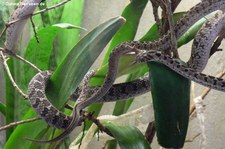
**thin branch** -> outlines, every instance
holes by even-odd
[[[9,26],[21,20],[26,19],[32,16],[32,14],[28,15],[22,17],[18,19],[13,20],[9,22],[7,24],[6,23],[4,28],[0,35],[0,39],[5,32]]]
[[[113,136],[111,132],[105,127],[101,124],[99,120],[94,117],[94,112],[90,113],[86,112],[85,111],[84,116],[97,125],[99,129],[100,130],[104,132],[110,136]]]
[[[168,17],[169,26],[170,30],[171,42],[171,48],[173,52],[173,57],[175,58],[179,58],[179,55],[177,49],[176,34],[175,36],[174,25],[173,14],[171,8],[171,1],[169,0],[164,0],[166,8],[166,10]]]
[[[22,17],[18,19],[16,19],[7,23],[5,26],[5,27],[2,32],[1,31],[0,38],[1,38],[4,33],[9,26],[21,20],[26,19],[35,15],[43,13],[52,9],[54,9],[63,5],[72,0],[66,0],[64,1],[59,3],[55,5],[48,8],[46,8],[42,10],[35,12],[32,14],[27,15]]]
[[[0,35],[0,39],[2,36],[5,32],[7,28],[6,26],[5,26],[2,31]]]
[[[38,14],[43,13],[52,9],[54,9],[63,5],[69,2],[70,1],[72,0],[66,0],[64,1],[63,1],[55,5],[48,8],[46,8],[42,10],[35,12],[32,14],[33,16]]]
[[[70,110],[73,110],[74,107],[70,106],[72,105],[66,104],[65,107],[66,108]]]
[[[21,61],[29,65],[37,71],[40,72],[42,71],[36,66],[32,63],[20,56],[15,54],[14,53],[9,51],[5,51],[5,49],[1,48],[0,47],[0,51],[4,52],[11,56],[16,58]]]
[[[37,43],[40,43],[39,39],[37,35],[36,29],[35,28],[35,24],[31,16],[30,19],[32,26],[35,38],[36,38]]]
[[[23,92],[18,86],[15,82],[12,76],[8,66],[7,64],[7,60],[5,56],[1,50],[0,53],[0,57],[2,58],[4,67],[7,73],[9,78],[12,83],[13,87],[15,87],[16,90],[26,99],[28,99],[28,96],[24,93]]]
[[[167,14],[165,10],[166,9],[163,9],[162,16],[162,27],[163,31],[162,32],[163,34],[167,32],[169,29],[169,23],[167,19]],[[177,7],[181,1],[182,0],[172,0],[171,2],[172,6],[171,7],[173,13]]]
[[[38,117],[34,118],[28,119],[27,120],[23,120],[15,122],[13,122],[9,124],[2,127],[0,127],[0,131],[3,131],[4,130],[18,125],[27,123],[32,122],[38,120],[40,120],[40,118]]]
[[[159,5],[160,5],[158,1],[152,0],[149,1],[152,3],[153,14],[158,28],[158,33],[159,31],[160,36],[162,36],[162,24],[159,17],[158,12]]]
[[[32,63],[20,56],[15,54],[15,55],[12,56],[16,58],[19,60],[20,60],[25,63],[29,65],[37,71],[39,72],[43,71],[41,70],[36,66]]]

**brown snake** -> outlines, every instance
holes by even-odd
[[[75,107],[73,113],[73,117],[67,116],[58,110],[50,103],[45,95],[45,89],[47,82],[51,75],[48,71],[41,72],[34,76],[29,84],[28,91],[29,97],[31,104],[35,109],[40,116],[49,124],[60,129],[66,129],[64,133],[53,140],[47,141],[44,140],[38,141],[43,143],[60,140],[66,136],[71,130],[78,125],[82,117],[80,112],[86,107],[92,103],[97,102],[103,102],[104,96],[108,94],[111,94],[110,89],[116,77],[119,57],[124,54],[131,52],[137,52],[137,62],[145,62],[154,61],[159,62],[167,66],[171,69],[188,79],[192,80],[201,84],[224,92],[225,90],[225,81],[221,79],[206,75],[196,71],[197,70],[201,71],[206,64],[209,56],[209,54],[201,55],[199,53],[199,49],[197,52],[193,52],[188,64],[192,69],[182,64],[177,60],[173,59],[169,56],[160,52],[170,47],[170,36],[168,32],[164,37],[157,41],[153,42],[144,42],[144,43],[136,41],[134,42],[126,42],[116,47],[111,54],[109,60],[109,71],[105,79],[104,83],[91,97],[80,101]],[[204,16],[216,10],[225,10],[225,0],[205,0],[198,4],[189,11],[187,13],[176,25],[175,28],[176,37],[179,38],[192,25],[198,20]],[[201,40],[196,42],[195,46],[198,45],[203,46],[201,50],[205,50],[204,41],[201,45]],[[197,61],[202,57],[207,58],[206,63]],[[206,36],[207,38],[211,38],[211,34]],[[224,15],[221,20],[224,24]],[[202,35],[198,35],[202,38],[205,37]],[[212,27],[209,23],[208,28]],[[216,27],[215,23],[213,27]],[[217,16],[214,17],[217,19]]]

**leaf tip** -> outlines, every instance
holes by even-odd
[[[118,19],[121,19],[125,24],[126,20],[124,17],[120,16],[118,16]]]

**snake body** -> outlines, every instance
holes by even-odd
[[[179,61],[170,57],[171,56],[161,53],[163,52],[157,51],[149,51],[147,52],[143,51],[145,52],[140,52],[137,56],[137,62],[150,62],[152,61],[161,63],[167,66],[171,69],[173,70],[184,77],[198,83],[208,87],[211,88],[224,92],[225,92],[225,80],[212,76],[203,74],[203,73],[198,72],[191,68],[184,65]]]
[[[192,68],[199,72],[202,72],[205,67],[206,66],[211,53],[210,49],[212,48],[212,44],[222,29],[225,23],[225,16],[222,11],[219,11],[203,25],[201,29],[199,30],[197,35],[195,37],[192,46],[191,56],[188,62],[187,63],[188,67]]]
[[[178,21],[177,22],[174,27],[174,31],[175,33],[176,39],[178,39],[195,23],[200,19],[205,16],[217,10],[225,10],[225,1],[223,0],[204,0],[193,7]],[[133,41],[125,42],[118,46],[117,47],[125,45],[128,45],[136,47],[137,49],[144,50],[152,50],[163,51],[171,47],[171,43],[170,32],[169,30],[168,33],[158,40],[153,42],[147,42]]]
[[[20,2],[16,10],[12,13],[10,17],[9,22],[17,20],[19,20],[19,21],[16,22],[12,24],[7,28],[6,33],[5,49],[8,54],[13,53],[15,54],[18,50],[18,41],[22,33],[22,31],[30,16],[34,11],[35,9],[41,1],[42,0],[24,0]],[[22,19],[20,20],[18,19]]]
[[[42,119],[43,119],[50,125],[60,129],[66,129],[69,125],[72,119],[71,118],[71,117],[64,114],[56,108],[48,101],[45,93],[45,89],[49,79],[52,73],[49,71],[44,71],[35,75],[32,79],[29,84],[28,93],[28,97],[30,102],[32,106],[36,111]]]
[[[42,71],[34,76],[30,82],[29,84],[28,93],[28,98],[32,106],[36,111],[42,119],[43,119],[50,125],[55,127],[59,129],[66,129],[69,125],[71,122],[71,116],[68,116],[59,111],[59,110],[50,103],[46,96],[45,91],[46,86],[50,77],[52,73],[49,71]],[[146,75],[145,77],[126,83],[116,84],[112,86],[107,94],[102,97],[101,102],[115,101],[119,99],[125,99],[139,95],[149,91],[150,89],[148,76]],[[99,89],[99,87],[95,87],[88,91],[87,96],[89,97]],[[82,91],[79,89],[73,94],[72,98],[77,99]]]
[[[120,100],[127,99],[133,97],[138,96],[142,94],[146,93],[150,91],[149,76],[149,74],[144,75],[146,76],[137,79],[133,81],[124,83],[114,84],[104,96],[99,100],[98,99],[98,103],[108,102],[112,102]],[[77,88],[77,89],[72,95],[70,99],[74,101],[77,101],[81,93],[81,88]],[[86,93],[87,98],[91,97],[100,87],[91,87]]]
[[[60,129],[66,129],[66,131],[60,136],[50,141],[56,141],[63,138],[66,134],[70,132],[78,123],[80,116],[80,111],[92,103],[97,102],[103,102],[104,96],[108,95],[113,94],[113,92],[109,92],[116,77],[119,57],[124,54],[131,52],[137,52],[137,62],[145,62],[154,61],[162,63],[181,75],[189,79],[204,85],[225,92],[225,81],[221,79],[206,75],[195,71],[198,70],[202,70],[206,64],[201,64],[205,62],[199,61],[194,64],[192,62],[199,58],[198,52],[194,53],[188,63],[190,66],[194,65],[193,69],[186,66],[182,64],[178,61],[163,53],[162,51],[170,47],[170,32],[164,36],[164,37],[157,41],[153,42],[137,42],[139,41],[126,42],[116,47],[112,52],[109,59],[109,71],[102,86],[89,98],[80,102],[80,103],[76,105],[73,117],[69,116],[65,116],[62,112],[58,111],[48,100],[45,94],[45,88],[48,80],[51,74],[47,71],[42,72],[35,75],[29,84],[28,91],[29,97],[31,104],[40,116],[49,124]],[[202,17],[213,11],[218,10],[225,10],[225,0],[205,0],[198,4],[194,7],[176,24],[175,29],[176,37],[178,38],[192,25],[198,20]],[[206,55],[201,57],[209,57],[207,53]],[[199,45],[201,46],[203,44],[196,44],[196,46]],[[60,116],[60,120],[56,119]],[[44,142],[51,142],[49,141],[41,141]],[[201,50],[205,49],[203,46]],[[148,89],[150,88],[148,85]]]

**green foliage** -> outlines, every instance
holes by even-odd
[[[157,138],[160,145],[167,148],[182,148],[184,143],[187,131],[189,116],[190,91],[190,80],[186,79],[165,66],[154,62],[151,62],[148,64],[151,69],[150,74],[151,72],[151,77],[150,82],[153,101],[153,105],[155,114],[155,119],[157,134]]]
[[[50,26],[52,27],[48,27],[44,28],[37,32],[37,34],[40,39],[40,43],[38,44],[35,39],[35,37],[31,38],[31,39],[27,47],[25,55],[25,58],[30,61],[37,66],[42,69],[45,70],[49,68],[49,61],[54,39],[60,28],[55,26]],[[47,127],[45,123],[41,121],[36,122],[23,125],[17,127],[6,143],[5,148],[14,148],[17,146],[27,146],[31,145],[32,142],[28,141],[24,141],[24,137],[36,138],[36,137],[41,131]],[[36,72],[29,66],[28,66],[24,64],[23,69],[19,70],[25,73],[26,75],[21,75],[20,81],[22,82],[20,86],[23,88],[27,88],[27,85]],[[30,110],[26,109],[26,115],[22,118],[25,119],[31,118],[35,116],[37,115],[35,114],[31,108]],[[36,127],[35,131],[31,131],[34,127]],[[30,131],[24,131],[25,130],[29,130],[30,128]],[[25,104],[28,101],[24,101]],[[11,82],[7,81],[8,82],[11,84]],[[14,94],[10,94],[8,95],[12,95]]]
[[[104,67],[107,63],[110,53],[113,49],[116,46],[121,43],[125,41],[129,41],[134,40],[134,38],[136,34],[140,19],[142,15],[144,9],[148,1],[149,0],[133,0],[127,5],[123,11],[121,16],[122,16],[126,19],[126,23],[124,25],[113,38],[110,44],[106,54],[104,58],[102,66]],[[95,115],[97,116],[101,110],[102,104],[94,104],[90,106],[89,105],[88,111],[95,111]],[[103,78],[98,78],[98,80],[94,80],[93,78],[92,82],[95,84],[100,84],[102,83],[104,78],[102,77]],[[120,109],[123,110],[119,107],[120,105],[120,104],[116,106],[115,105],[115,110],[121,111],[120,110]],[[121,63],[125,65],[124,69],[125,68],[128,66],[126,65],[131,63]],[[122,74],[121,70],[124,71],[123,69],[119,69],[119,74]],[[87,123],[87,127],[85,128],[89,128],[90,127],[90,123]],[[112,113],[115,114],[115,113],[116,112]]]
[[[65,79],[70,79],[71,85],[66,84],[66,90],[67,94],[73,92],[82,78],[83,76],[80,75],[76,77],[70,76],[72,77],[64,77],[71,73],[78,73],[85,74],[94,61],[111,38],[124,22],[123,18],[119,17],[120,18],[114,18],[96,28],[92,31],[77,44],[64,59],[61,65],[58,67],[53,75],[53,79],[52,84],[57,81],[56,85],[58,82],[69,81]],[[27,52],[24,57],[26,58],[38,66],[42,69],[48,69],[49,65],[49,61],[52,48],[52,44],[54,40],[54,38],[57,33],[61,28],[56,26],[51,26],[53,27],[48,27],[43,29],[38,32],[38,36],[43,39],[41,39],[39,44],[35,43],[35,38],[33,37],[28,45]],[[34,138],[48,126],[42,121],[36,121],[38,122],[22,125],[17,127],[16,129],[10,137],[5,146],[5,148],[15,148],[15,145],[20,147],[24,146],[28,147],[33,143],[29,141],[24,141],[24,137]],[[24,70],[26,71],[27,77],[24,79],[26,83],[35,73],[29,69],[31,68],[24,66]],[[27,119],[35,116],[36,114],[33,113],[33,110],[29,110],[23,119]],[[77,62],[83,62],[83,67],[86,67],[86,69],[80,69],[80,67],[74,67],[81,65],[77,65]],[[63,103],[59,104],[56,101],[56,107],[60,108],[63,107]],[[68,67],[68,62],[75,64],[70,66],[72,67]],[[60,77],[54,82],[54,77]],[[67,98],[62,98],[65,104]],[[35,131],[31,131],[34,127],[37,128]],[[91,55],[89,61],[85,60]],[[60,87],[65,87],[65,86],[59,84]],[[51,87],[51,83],[47,86]],[[95,55],[91,54],[94,51]],[[71,90],[70,87],[75,87]],[[24,130],[30,130],[30,131],[24,131]],[[56,92],[58,90],[53,90]],[[66,67],[63,67],[64,64]],[[76,82],[72,81],[75,80]]]
[[[37,33],[40,43],[36,43],[36,38],[32,37],[25,51],[25,58],[43,70],[51,69],[55,70],[48,85],[46,92],[49,99],[58,109],[62,109],[69,98],[79,84],[86,73],[107,44],[111,41],[103,62],[101,67],[91,80],[91,86],[100,86],[103,82],[108,70],[108,65],[107,61],[111,52],[115,46],[125,41],[130,41],[134,40],[141,17],[148,0],[132,0],[123,10],[122,15],[126,20],[125,25],[123,18],[119,17],[111,19],[95,28],[82,39],[80,39],[80,26],[83,16],[84,4],[84,0],[73,0],[64,6],[37,16],[33,17],[37,29],[41,29]],[[168,147],[182,147],[185,139],[187,129],[190,91],[190,81],[176,74],[166,67],[155,63],[149,64],[151,71],[148,68],[146,64],[136,64],[128,67],[128,65],[135,61],[135,55],[126,55],[121,57],[119,64],[118,77],[124,75],[129,75],[126,81],[130,81],[139,77],[149,71],[152,75],[151,85],[156,122],[158,142],[162,145]],[[41,148],[41,145],[25,140],[25,137],[36,139],[50,139],[52,131],[43,120],[33,122],[21,125],[7,130],[6,134],[8,139],[4,147],[5,149],[18,148]],[[21,119],[25,120],[37,116],[30,107],[30,105],[17,93],[6,75],[6,105],[0,103],[0,112],[4,114],[6,119],[6,123],[10,123]],[[108,148],[116,148],[117,143],[123,148],[129,149],[150,148],[142,133],[137,128],[129,126],[116,126],[111,123],[107,123],[103,125],[108,128],[115,138],[113,142],[109,142]],[[20,62],[15,59],[9,59],[8,64],[12,74],[19,86],[26,93],[28,83],[36,72],[29,66]],[[199,29],[206,19],[202,19],[177,41],[179,47],[192,40]],[[125,101],[117,102],[114,108],[113,115],[120,115],[127,112],[132,103],[133,99]],[[154,24],[144,36],[139,41],[153,41],[159,38],[156,24]],[[95,111],[96,117],[101,110],[102,104],[94,104],[89,107],[88,111]],[[46,7],[60,2],[62,0],[54,0],[52,1],[46,1]],[[178,20],[185,12],[174,14],[174,21]],[[54,148],[54,145],[44,145],[45,148]],[[65,114],[70,114],[71,110],[65,110]],[[56,136],[62,132],[56,129]],[[92,123],[87,123],[87,130]],[[68,147],[69,142],[66,140],[65,145]],[[168,86],[174,90],[167,90]],[[179,123],[179,131],[176,129]],[[50,24],[60,23],[52,26]],[[77,13],[70,13],[72,11]]]
[[[118,126],[111,124],[113,123],[107,122],[109,123],[104,123],[104,126],[111,132],[113,136],[119,144],[121,148],[122,149],[151,149],[148,143],[145,139],[144,135],[136,128],[132,126]]]
[[[62,62],[57,68],[53,74],[51,78],[51,81],[48,87],[49,95],[50,99],[55,106],[62,108],[65,103],[70,96],[75,90],[82,79],[93,63],[102,51],[106,45],[117,31],[123,24],[124,23],[124,19],[120,17],[115,18],[111,19],[110,20],[100,25],[88,34],[76,44],[74,48],[68,53]]]

